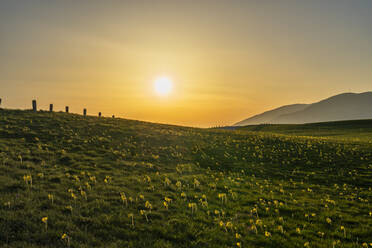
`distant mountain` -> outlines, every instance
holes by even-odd
[[[368,119],[372,119],[372,92],[367,92],[363,93],[348,93],[340,94],[312,104],[297,104],[284,106],[252,117],[237,123],[234,126],[252,125],[265,123],[278,124],[296,124],[320,122],[345,120]]]
[[[274,120],[282,115],[284,115],[292,113],[303,110],[304,109],[309,105],[307,104],[293,104],[291,105],[287,105],[259,114],[234,124],[234,126],[238,126],[253,125],[265,123],[273,123]]]

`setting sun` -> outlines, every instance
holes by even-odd
[[[171,92],[173,84],[171,80],[169,78],[165,77],[159,77],[161,78],[157,78],[154,82],[154,89],[157,95],[158,95],[162,96],[167,95]]]

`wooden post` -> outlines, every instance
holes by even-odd
[[[65,108],[65,112],[68,113],[69,113],[69,107],[67,105]]]
[[[53,104],[50,104],[49,111],[52,112],[53,112]]]
[[[34,100],[32,101],[32,105],[33,111],[35,111],[36,113],[37,109],[37,104],[36,100]]]
[[[2,102],[2,101],[1,97],[0,100],[0,106]]]
[[[83,113],[84,116],[88,115],[87,114],[87,109],[84,108]]]
[[[115,115],[112,115],[112,118],[115,118]]]
[[[99,112],[99,117],[101,117],[101,112]]]

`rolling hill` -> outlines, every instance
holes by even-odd
[[[236,126],[252,125],[265,123],[276,124],[297,124],[321,122],[349,120],[368,119],[372,119],[372,92],[366,92],[364,93],[343,93],[312,104],[298,104],[285,106],[247,119],[233,125]]]
[[[206,129],[183,127],[114,118],[102,118],[64,113],[39,112],[0,109],[0,247],[62,247],[94,247],[215,248],[238,247],[368,247],[372,236],[372,217],[370,200],[372,196],[372,144],[364,141],[332,140],[321,138],[234,130]],[[365,123],[347,123],[341,129],[361,135],[364,131],[354,128],[369,125]],[[316,134],[317,127],[313,125],[306,130]]]

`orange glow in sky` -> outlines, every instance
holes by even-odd
[[[156,1],[45,1],[41,2],[21,1],[0,2],[0,96],[3,100],[3,107],[14,108],[31,108],[31,99],[37,99],[40,107],[46,109],[52,102],[57,110],[63,110],[66,105],[70,106],[70,112],[81,113],[84,107],[91,115],[101,112],[105,115],[156,122],[203,127],[232,124],[253,115],[285,104],[313,102],[343,92],[359,92],[371,90],[372,25],[371,4],[367,1],[337,1],[336,5],[328,1],[225,1],[221,0],[187,1],[162,0]]]

